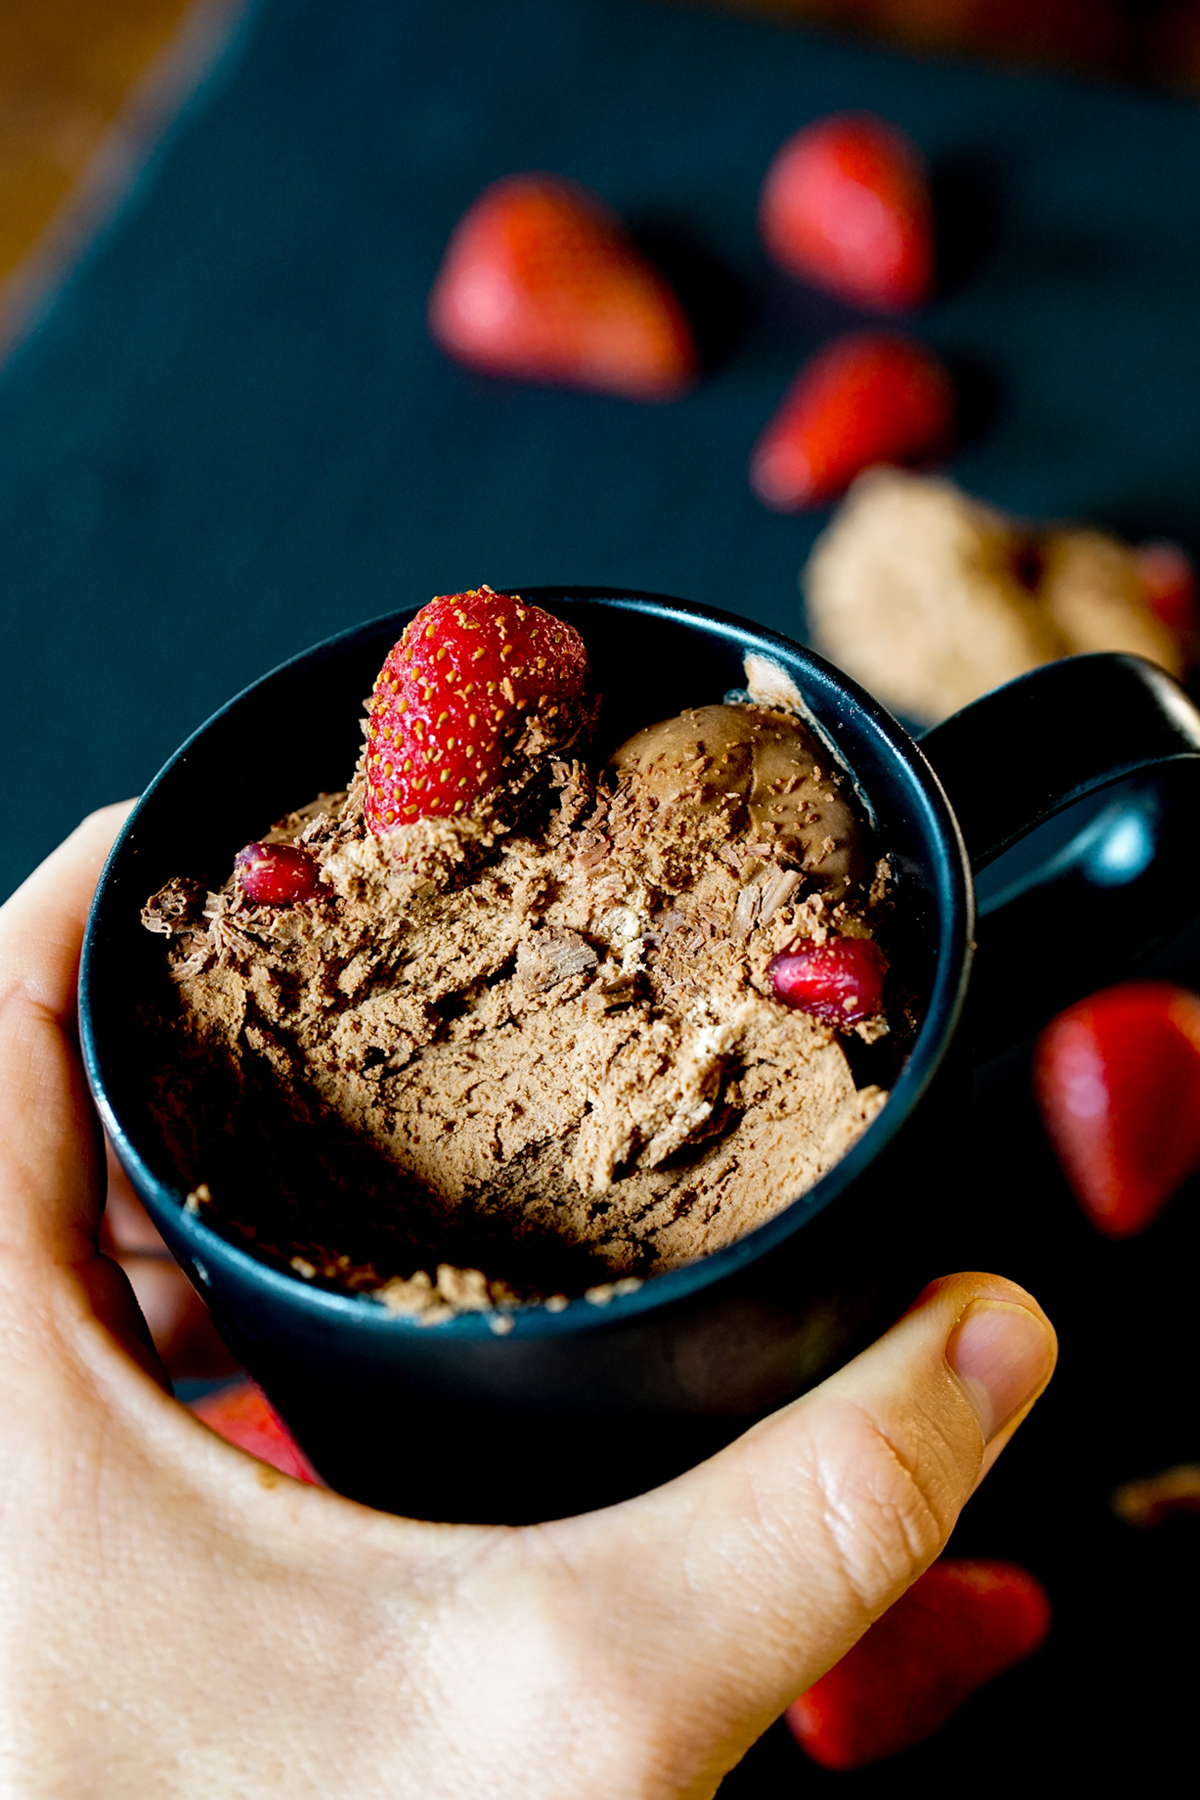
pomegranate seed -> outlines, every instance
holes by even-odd
[[[767,968],[777,997],[782,1003],[836,1025],[850,1025],[878,1014],[882,1009],[882,987],[888,964],[878,946],[868,939],[840,938],[821,945],[803,943],[773,957]]]
[[[286,905],[312,897],[318,890],[319,869],[312,855],[294,845],[250,843],[236,855],[235,864],[238,880],[246,896],[255,904]]]

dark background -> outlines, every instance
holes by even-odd
[[[3,754],[11,805],[0,884],[6,893],[90,806],[137,790],[208,712],[270,665],[356,620],[472,584],[606,583],[677,593],[803,635],[796,574],[820,521],[777,518],[757,505],[743,479],[749,449],[802,358],[855,315],[772,274],[755,240],[755,194],[777,144],[809,118],[844,107],[870,107],[903,124],[932,159],[949,251],[948,285],[917,326],[958,368],[968,428],[951,470],[970,489],[1022,513],[1085,516],[1127,532],[1200,544],[1200,118],[1192,103],[1074,81],[907,59],[757,22],[617,0],[265,0],[172,130],[121,209],[0,374],[0,577],[3,595]],[[778,1727],[728,1782],[729,1794],[773,1796],[829,1781],[878,1790],[901,1775],[976,1788],[1051,1775],[1163,1778],[1186,1750],[1196,1595],[1195,1521],[1136,1535],[1107,1510],[1113,1483],[1200,1455],[1194,1404],[1194,1188],[1141,1241],[1107,1245],[1083,1223],[1053,1170],[1028,1102],[1026,1052],[1015,1052],[980,1081],[977,1161],[963,1171],[963,1203],[980,1259],[1033,1287],[1059,1324],[1065,1356],[1052,1392],[967,1512],[953,1550],[1017,1558],[1043,1577],[1057,1608],[1048,1650],[979,1695],[933,1744],[858,1776],[828,1777],[805,1762]],[[696,306],[714,364],[694,396],[662,408],[491,383],[449,366],[426,340],[423,300],[453,221],[486,180],[521,168],[546,168],[596,187],[638,231]],[[1196,980],[1200,961],[1193,939],[1159,961],[1164,972]]]
[[[610,583],[682,594],[797,632],[796,574],[816,526],[767,514],[743,480],[748,451],[802,357],[853,314],[772,275],[754,237],[756,191],[773,149],[805,119],[842,106],[873,107],[905,126],[929,154],[951,205],[947,225],[959,272],[919,327],[970,371],[979,429],[952,463],[966,485],[1006,506],[1200,541],[1200,215],[1200,118],[1190,101],[901,58],[759,23],[620,0],[266,0],[142,177],[120,214],[0,377],[0,569],[3,581],[4,763],[17,802],[3,848],[0,892],[14,884],[88,806],[138,789],[183,736],[233,691],[291,652],[358,619],[471,583]],[[423,301],[451,224],[487,178],[530,166],[578,177],[701,269],[700,291],[742,319],[733,350],[689,399],[660,408],[485,382],[443,362],[424,334]]]

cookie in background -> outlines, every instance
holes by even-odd
[[[1196,662],[1194,580],[1190,562],[1177,547],[1157,544],[1134,547],[1091,525],[1019,520],[965,493],[948,480],[879,466],[861,475],[815,545],[801,577],[813,645],[897,712],[914,722],[935,723],[991,689],[1042,664],[1073,654],[1115,650],[1145,656],[1181,680]]]

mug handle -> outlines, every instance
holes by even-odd
[[[1133,655],[1099,653],[1048,664],[993,691],[924,734],[919,743],[941,781],[960,826],[972,870],[977,875],[1046,820],[1116,784],[1125,784],[1103,827],[1095,820],[1033,877],[981,907],[968,1027],[978,1062],[1016,1043],[1075,998],[1121,978],[1200,911],[1194,887],[1200,874],[1200,713],[1179,684],[1157,666]]]

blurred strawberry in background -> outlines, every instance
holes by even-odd
[[[750,464],[750,483],[762,502],[777,511],[794,511],[825,504],[839,496],[859,472],[873,464],[914,462],[933,456],[949,444],[956,402],[950,376],[935,354],[915,339],[888,333],[865,332],[846,335],[823,347],[801,372],[755,446]]]
[[[1040,1035],[1034,1056],[1034,1087],[1046,1132],[1084,1212],[1097,1229],[1114,1239],[1136,1235],[1155,1219],[1189,1175],[1200,1166],[1200,996],[1168,982],[1132,981],[1098,992],[1061,1012]]]
[[[934,1734],[974,1691],[1041,1647],[1050,1628],[1050,1603],[1042,1586],[1027,1570],[1008,1562],[945,1557],[934,1563],[868,1631],[837,1665],[788,1708],[785,1717],[794,1736],[811,1757],[825,1768],[845,1772],[900,1752]]]
[[[485,373],[527,381],[581,387],[641,401],[669,400],[688,390],[697,375],[698,357],[691,329],[677,298],[661,275],[638,253],[614,213],[590,190],[550,174],[513,174],[489,186],[468,209],[453,232],[430,297],[428,316],[433,337],[449,355]]]
[[[789,272],[858,305],[882,311],[902,311],[922,305],[932,292],[934,268],[933,212],[923,158],[900,128],[867,113],[846,113],[820,120],[796,133],[776,155],[765,178],[759,201],[759,226],[764,245],[777,262]]]
[[[1197,630],[1197,589],[1195,569],[1187,553],[1176,543],[1165,541],[1152,541],[1137,547],[1134,554],[1146,604],[1155,617],[1174,634],[1186,651],[1194,647]]]
[[[260,1389],[250,1379],[242,1378],[193,1402],[190,1409],[220,1437],[283,1473],[311,1485],[324,1485]]]

